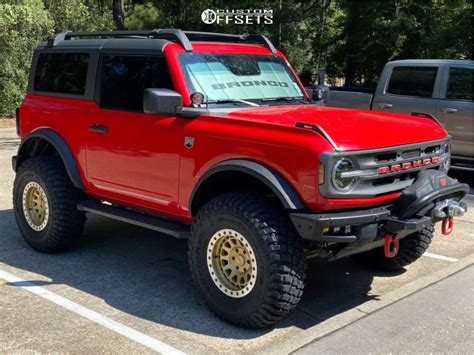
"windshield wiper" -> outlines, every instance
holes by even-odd
[[[279,102],[283,101],[290,102],[295,101],[303,104],[307,104],[311,102],[308,101],[300,98],[292,97],[278,97],[276,98],[265,98],[260,100],[260,101],[265,102]]]
[[[238,99],[220,99],[218,100],[209,100],[208,103],[242,103],[247,104],[247,105],[256,107],[261,106],[257,104],[249,101]]]

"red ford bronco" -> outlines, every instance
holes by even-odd
[[[263,35],[231,35],[170,30],[81,33],[64,32],[46,39],[34,52],[28,92],[17,114],[17,128],[23,142],[12,162],[16,175],[13,194],[14,210],[19,229],[28,244],[42,252],[61,251],[74,245],[81,236],[87,213],[105,216],[189,240],[189,265],[197,289],[211,309],[223,319],[242,326],[256,328],[272,324],[293,310],[303,294],[306,259],[320,255],[332,260],[351,255],[364,264],[390,270],[402,268],[419,258],[429,246],[435,222],[441,222],[447,235],[453,228],[453,218],[467,211],[462,199],[469,187],[446,176],[450,163],[450,138],[439,123],[430,118],[321,107],[311,101],[285,56]]]

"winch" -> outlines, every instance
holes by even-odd
[[[467,205],[461,201],[469,189],[469,185],[460,183],[456,180],[437,170],[426,170],[419,173],[416,180],[411,186],[403,190],[394,208],[392,217],[399,221],[415,220],[419,221],[428,220],[432,223],[436,223],[442,221],[441,228],[442,235],[449,236],[452,232],[454,228],[454,217],[462,216],[467,210]],[[385,256],[389,258],[396,256],[398,247],[398,239],[404,236],[404,231],[396,231],[390,228],[391,224],[387,223],[387,234],[385,235],[384,248]]]

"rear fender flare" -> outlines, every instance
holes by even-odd
[[[13,168],[16,173],[22,162],[28,158],[30,154],[27,150],[31,142],[36,139],[41,139],[46,141],[52,145],[60,157],[63,163],[69,177],[75,187],[84,191],[84,184],[81,177],[79,169],[73,154],[70,148],[64,139],[57,133],[50,129],[44,128],[33,132],[24,138],[18,150],[18,155],[14,159],[14,164]]]

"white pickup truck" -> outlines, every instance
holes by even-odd
[[[409,115],[430,116],[436,118],[445,128],[452,137],[452,154],[453,164],[452,169],[469,170],[474,169],[474,153],[473,80],[474,61],[462,60],[400,60],[386,63],[375,90],[358,90],[342,88],[331,88],[324,98],[324,104],[329,106],[411,114]]]

